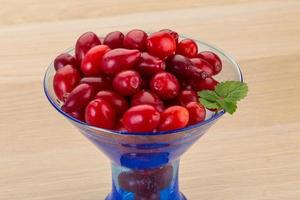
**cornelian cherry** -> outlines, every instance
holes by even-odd
[[[77,68],[77,61],[75,57],[67,53],[63,53],[59,55],[55,58],[54,62],[54,66],[56,71],[61,68],[67,65],[70,65],[76,68]]]
[[[152,91],[162,99],[165,100],[169,100],[174,98],[178,95],[180,88],[179,83],[177,79],[173,74],[165,72],[162,72],[157,74],[151,79],[150,84],[151,91]]]
[[[122,48],[123,47],[124,35],[122,32],[118,31],[113,31],[106,35],[106,37],[104,39],[103,43],[108,46],[112,49],[118,48]]]
[[[214,75],[213,67],[206,61],[204,59],[198,58],[193,58],[191,59],[190,59],[193,64],[200,69],[205,72],[206,72],[207,76],[210,77]]]
[[[186,107],[189,113],[189,125],[193,125],[202,121],[205,120],[206,112],[205,107],[201,104],[197,102],[191,102],[187,104]]]
[[[85,118],[86,122],[90,125],[95,126],[102,128],[111,129],[114,127],[115,121],[115,111],[113,107],[110,103],[103,99],[95,99],[88,104],[85,111]]]
[[[81,62],[87,52],[93,47],[97,45],[100,45],[101,43],[98,37],[95,33],[91,32],[85,32],[87,33],[82,34],[78,39],[76,43],[75,50],[75,54],[79,64],[81,64]]]
[[[177,101],[179,105],[184,106],[191,102],[197,102],[198,100],[197,93],[195,91],[191,90],[182,90],[177,97]]]
[[[148,36],[146,44],[147,45],[147,49],[150,54],[158,57],[162,59],[164,59],[169,56],[174,54],[176,50],[176,42],[175,40],[169,33],[165,32],[155,32]]]
[[[146,42],[148,35],[143,31],[138,29],[134,29],[134,30],[129,31],[126,35],[124,39],[124,47],[128,49],[137,49],[141,51],[144,51],[146,48]]]
[[[121,117],[123,114],[128,108],[128,103],[126,99],[122,96],[117,93],[112,91],[108,91],[102,90],[97,93],[96,98],[100,98],[106,100],[106,101],[111,103],[111,104],[114,108],[116,112],[116,116],[119,117]]]
[[[217,55],[214,53],[210,51],[203,51],[205,52],[201,52],[196,56],[203,59],[207,61],[213,68],[213,74],[215,75],[219,73],[222,69],[222,64],[221,60],[218,55]]]
[[[135,70],[139,72],[143,77],[151,77],[156,74],[165,70],[166,66],[164,61],[157,57],[155,57],[146,52],[143,52],[138,62],[135,67]]]
[[[145,104],[154,106],[158,111],[162,112],[164,108],[164,104],[162,100],[160,100],[158,96],[150,91],[142,90],[133,96],[131,100],[131,106],[133,106]]]
[[[123,71],[119,73],[114,77],[113,82],[113,87],[115,91],[124,96],[130,96],[136,93],[141,89],[142,81],[142,80],[139,74],[135,71],[131,70],[126,70],[128,71]]]
[[[72,91],[68,96],[62,108],[65,112],[69,112],[78,111],[84,109],[89,102],[93,99],[96,93],[92,86],[88,85],[90,84],[83,83],[81,84],[80,84],[72,90]]]
[[[130,108],[124,113],[123,120],[123,124],[126,129],[127,130],[131,132],[152,132],[158,126],[160,119],[160,114],[154,106],[148,105],[138,105]]]
[[[90,85],[94,88],[96,92],[102,90],[111,90],[112,88],[112,82],[111,78],[104,75],[100,75],[96,77],[85,77],[80,80],[80,83],[86,83]]]
[[[161,118],[158,130],[163,131],[173,130],[183,128],[188,124],[189,120],[189,114],[188,110],[184,107],[180,106],[172,106],[163,111],[162,115],[161,113]]]
[[[80,74],[77,69],[76,69],[70,65],[68,65],[64,67],[57,70],[53,80],[53,83],[54,91],[58,99],[65,101],[66,98],[68,94],[69,93],[77,86],[80,80]]]
[[[110,50],[110,49],[108,46],[104,45],[99,45],[92,47],[86,54],[82,61],[81,67],[81,71],[86,75],[84,76],[97,76],[101,74],[101,60],[104,54]]]
[[[216,86],[219,82],[214,79],[210,77],[207,78],[203,80],[197,79],[199,80],[193,80],[192,79],[191,84],[194,90],[198,91],[205,90],[214,90]]]
[[[197,43],[193,40],[189,39],[185,39],[181,41],[180,41],[177,46],[176,53],[187,57],[190,58],[194,57],[196,56],[198,52],[198,48]]]
[[[168,29],[163,29],[159,31],[161,32],[165,32],[170,34],[174,39],[177,45],[179,37],[178,33],[172,30]]]
[[[137,50],[130,50],[121,48],[117,48],[109,51],[102,57],[101,64],[101,68],[104,73],[111,75],[115,75],[120,72],[124,70],[128,70],[132,68],[136,64],[140,57],[141,53]]]

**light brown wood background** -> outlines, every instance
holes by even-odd
[[[48,103],[43,93],[42,86],[43,74],[47,66],[58,53],[73,45],[77,37],[82,33],[89,30],[94,31],[101,35],[113,30],[125,31],[134,28],[141,28],[149,31],[170,28],[190,37],[202,39],[224,49],[235,57],[241,66],[250,89],[248,98],[241,103],[235,116],[226,115],[199,141],[183,156],[180,174],[181,188],[190,200],[300,200],[300,13],[300,1],[282,0],[253,1],[221,0],[175,0],[144,1],[136,0],[84,1],[62,0],[0,0],[0,200],[102,200],[111,189],[109,161],[60,115]]]

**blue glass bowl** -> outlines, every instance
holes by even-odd
[[[154,133],[141,133],[119,132],[111,130],[103,129],[91,126],[74,118],[61,110],[62,102],[56,98],[53,88],[53,78],[56,73],[52,62],[45,73],[44,82],[44,90],[47,97],[52,106],[75,126],[85,136],[101,150],[111,160],[112,166],[112,191],[106,198],[106,200],[182,200],[186,199],[184,195],[180,193],[178,185],[178,171],[180,156],[208,130],[224,113],[224,110],[217,113],[209,112],[206,120],[198,124],[181,129]],[[219,55],[222,60],[223,66],[223,70],[219,75],[215,77],[218,81],[231,80],[243,81],[241,70],[236,62],[229,56],[222,51],[212,46],[201,41],[197,41],[198,45],[202,51],[207,50],[214,52]],[[67,53],[74,54],[73,48]]]

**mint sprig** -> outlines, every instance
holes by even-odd
[[[215,90],[204,90],[197,93],[200,97],[199,102],[204,106],[209,109],[214,109],[218,110],[223,109],[227,112],[231,114],[232,114],[236,111],[237,107],[237,102],[244,98],[247,95],[248,91],[248,87],[246,83],[244,83],[237,81],[227,81],[219,83],[216,87]]]

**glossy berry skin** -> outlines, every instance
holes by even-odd
[[[197,102],[198,100],[197,93],[195,91],[191,90],[182,90],[177,97],[177,103],[182,106],[186,106],[188,103],[193,102]]]
[[[147,50],[150,54],[158,57],[162,59],[164,59],[169,56],[174,54],[176,50],[176,42],[175,40],[169,33],[165,32],[156,32],[148,36],[146,44],[147,48]]]
[[[160,114],[158,110],[153,106],[149,105],[138,105],[130,108],[124,113],[123,118],[123,124],[126,129],[130,132],[153,132],[158,125],[160,120]]]
[[[214,90],[216,86],[219,82],[210,77],[207,78],[203,80],[193,80],[192,79],[191,84],[194,90],[198,91],[205,90]]]
[[[170,57],[166,60],[167,70],[172,73],[177,77],[183,79],[188,79],[186,80],[195,79],[204,79],[208,76],[207,75],[205,72],[194,65],[191,60],[184,56],[176,54],[176,55]]]
[[[164,109],[164,104],[162,100],[160,100],[158,96],[152,92],[144,90],[142,90],[133,96],[131,100],[131,106],[141,105],[145,104],[154,106],[159,112],[162,112]]]
[[[111,104],[116,112],[116,117],[121,117],[123,114],[128,108],[129,107],[128,104],[127,100],[122,96],[117,93],[112,91],[108,91],[102,90],[97,93],[96,98],[104,99],[105,100]]]
[[[177,46],[176,53],[177,54],[179,54],[189,58],[192,58],[196,56],[198,52],[198,48],[197,44],[194,40],[188,39],[183,39],[185,40],[180,41]]]
[[[162,72],[157,74],[151,79],[150,84],[151,91],[155,93],[160,98],[164,100],[168,100],[173,99],[178,95],[180,88],[180,87],[179,83],[177,79],[173,74],[165,72]]]
[[[172,106],[168,108],[161,114],[160,126],[159,124],[158,130],[161,131],[166,131],[178,129],[186,127],[189,121],[189,114],[188,110],[184,107],[180,106]]]
[[[172,30],[168,29],[163,29],[159,31],[161,32],[165,32],[170,34],[174,39],[176,43],[177,44],[178,44],[179,34],[176,32]]]
[[[205,120],[206,112],[205,107],[201,104],[197,102],[191,102],[186,105],[186,109],[188,110],[189,114],[189,125],[193,125],[197,123],[201,122]]]
[[[64,67],[57,70],[53,80],[53,85],[55,93],[58,99],[62,100],[60,101],[65,101],[66,96],[77,86],[80,80],[80,74],[77,69],[76,69],[70,65],[68,65]]]
[[[137,49],[141,51],[145,51],[146,47],[146,42],[148,35],[143,31],[138,29],[134,29],[134,30],[129,31],[126,35],[124,39],[124,47],[128,49]]]
[[[68,96],[65,102],[62,107],[62,110],[69,113],[70,112],[79,111],[85,108],[88,103],[94,98],[95,94],[93,87],[85,83],[77,85]]]
[[[92,86],[96,92],[102,90],[111,90],[112,88],[112,82],[111,78],[104,75],[100,75],[96,77],[85,77],[80,80],[80,83],[86,83]]]
[[[121,48],[123,48],[124,34],[122,32],[118,31],[113,31],[115,32],[112,32],[106,35],[106,37],[104,39],[103,43],[108,46],[112,49]]]
[[[88,124],[94,126],[102,128],[111,129],[114,127],[115,121],[115,111],[112,105],[108,102],[103,99],[95,99],[88,104],[85,111],[85,119]]]
[[[81,111],[77,111],[69,112],[68,114],[77,119],[83,122],[85,122],[85,115],[84,117],[85,113],[84,110],[79,110]]]
[[[141,56],[138,62],[135,67],[135,70],[139,72],[143,77],[151,77],[156,74],[165,70],[166,66],[164,61],[157,57],[155,57],[146,52],[142,52],[144,53],[141,53]]]
[[[87,52],[93,47],[97,45],[100,45],[101,43],[98,37],[95,33],[91,32],[87,32],[83,34],[78,38],[78,39],[76,43],[75,50],[75,52],[76,58],[79,64],[81,64],[81,62]]]
[[[138,50],[130,50],[121,48],[117,48],[112,50],[108,52],[102,57],[101,66],[103,72],[109,75],[115,75],[120,72],[122,71],[131,69],[137,63],[139,59],[141,54]]]
[[[142,84],[142,80],[139,74],[135,71],[131,70],[126,70],[128,71],[123,71],[119,73],[114,77],[113,82],[113,87],[115,91],[124,96],[130,96],[140,91]]]
[[[82,61],[81,66],[81,70],[84,74],[86,76],[97,76],[101,74],[101,60],[104,54],[110,50],[110,49],[108,46],[104,45],[99,45],[92,47],[86,54]]]
[[[212,52],[208,51],[205,51],[200,53],[196,56],[203,59],[207,61],[213,68],[213,75],[219,74],[222,69],[222,63],[220,58],[219,57],[219,56]]]
[[[210,77],[214,75],[213,68],[208,62],[203,59],[199,58],[193,58],[191,59],[190,59],[193,64],[200,69],[205,72],[206,72],[207,76]]]
[[[179,83],[180,81],[181,89],[184,90],[192,90],[192,86],[190,82],[192,81],[186,80],[180,80]]]
[[[56,71],[61,68],[67,65],[70,65],[76,68],[77,68],[77,61],[75,57],[67,53],[63,53],[59,55],[55,58],[54,62],[54,66]]]

